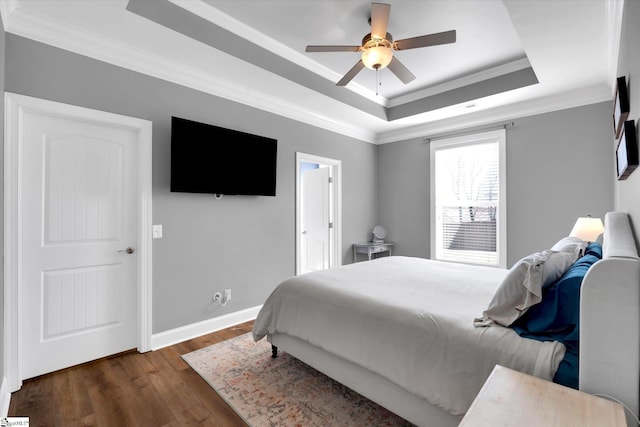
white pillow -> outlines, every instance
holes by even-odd
[[[574,262],[583,254],[586,248],[588,243],[577,237],[568,236],[561,239],[555,244],[551,248],[552,251],[556,251],[569,252],[573,253],[575,257]]]
[[[573,252],[567,252],[546,250],[541,252],[534,253],[522,259],[512,267],[493,297],[482,317],[474,319],[474,326],[488,326],[496,324],[509,326],[525,313],[528,308],[542,301],[542,289],[547,286],[556,282],[571,266],[575,261]]]

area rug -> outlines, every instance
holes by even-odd
[[[323,426],[412,426],[408,422],[280,350],[277,359],[271,359],[271,346],[265,339],[256,344],[249,333],[184,355],[183,359],[251,426],[302,426],[306,427]]]

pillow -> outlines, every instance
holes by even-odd
[[[541,303],[532,308],[512,326],[520,336],[541,340],[558,340],[570,348],[577,350],[579,325],[580,292],[582,281],[590,267],[599,260],[596,256],[589,254],[578,259],[565,274],[557,281],[544,290]]]
[[[542,301],[542,288],[554,283],[568,270],[575,260],[573,252],[556,252],[549,250],[534,253],[522,259],[512,267],[494,295],[482,317],[474,319],[475,327],[497,325],[509,326],[527,311],[530,307]]]
[[[574,262],[580,257],[584,254],[584,251],[588,243],[577,237],[568,236],[561,239],[555,244],[551,248],[552,251],[570,252],[575,255]]]
[[[512,327],[520,336],[541,341],[559,341],[565,345],[566,353],[557,370],[553,382],[578,389],[578,356],[580,293],[581,285],[584,277],[591,266],[601,258],[591,253],[579,258],[558,281],[544,289],[542,301],[534,306],[515,322]],[[593,246],[590,244],[587,248],[587,252],[599,249],[602,245]]]
[[[602,254],[603,250],[601,244],[597,242],[592,242],[590,243],[589,243],[585,250],[585,255],[592,255],[599,259],[602,259]]]

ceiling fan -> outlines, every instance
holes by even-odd
[[[405,85],[416,78],[393,54],[393,50],[404,50],[452,43],[456,42],[456,31],[453,30],[394,41],[391,35],[387,31],[391,5],[382,3],[371,3],[371,32],[365,35],[360,46],[330,45],[307,45],[305,52],[361,52],[363,57],[344,76],[336,85],[345,86],[365,67],[374,70],[379,70],[388,67]]]

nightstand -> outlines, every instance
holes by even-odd
[[[623,407],[617,403],[528,375],[497,365],[485,383],[458,427],[519,427],[525,425],[529,427],[562,427],[575,426],[585,427],[590,426],[627,427]]]
[[[365,242],[361,243],[353,243],[353,261],[357,263],[357,254],[359,253],[368,255],[368,259],[371,260],[373,255],[388,252],[388,255],[391,256],[392,248],[395,244],[391,242]]]

